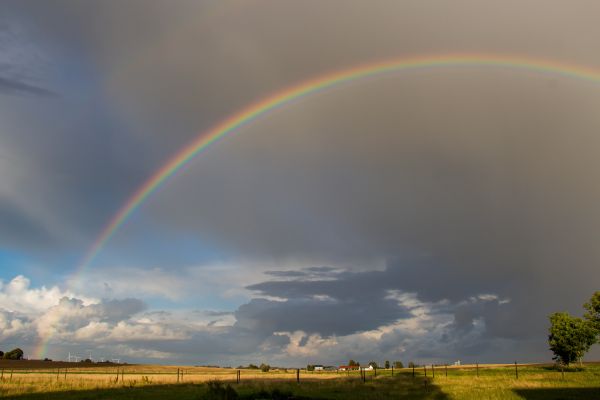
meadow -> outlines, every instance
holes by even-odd
[[[241,382],[237,383],[237,369],[219,368],[134,365],[118,366],[92,366],[65,368],[36,368],[10,369],[4,368],[0,383],[0,397],[26,400],[43,399],[233,399],[405,399],[600,399],[600,364],[587,364],[580,370],[572,369],[562,373],[549,365],[520,365],[516,376],[514,365],[491,365],[451,367],[438,366],[433,372],[431,367],[412,369],[395,370],[393,376],[391,370],[368,371],[364,380],[358,372],[314,372],[300,371],[300,383],[296,382],[296,370],[278,370],[265,373],[255,370],[240,370]]]

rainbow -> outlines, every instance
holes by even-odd
[[[92,244],[75,273],[73,280],[77,281],[119,229],[143,203],[169,179],[186,166],[197,156],[230,133],[266,114],[293,101],[339,85],[364,78],[410,70],[427,68],[473,66],[478,67],[501,67],[547,73],[600,83],[600,69],[546,59],[532,58],[518,55],[476,54],[457,54],[428,55],[394,59],[365,64],[325,74],[286,88],[262,99],[232,114],[227,118],[199,135],[170,159],[136,190],[109,221]],[[36,352],[38,358],[43,358],[46,353],[46,347],[52,335],[48,335],[38,344]]]

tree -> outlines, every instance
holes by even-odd
[[[400,361],[395,361],[394,363],[394,367],[398,369],[400,369],[404,368],[403,363]]]
[[[593,294],[591,298],[588,302],[584,304],[584,307],[587,311],[583,317],[592,324],[598,335],[600,334],[600,291],[598,291]]]
[[[584,319],[573,317],[566,312],[552,313],[549,318],[551,324],[548,337],[550,349],[554,354],[553,359],[567,365],[573,362],[580,360],[583,356],[595,342],[597,333],[592,324]]]
[[[360,365],[360,363],[355,361],[351,359],[352,360],[349,360],[348,366],[353,367],[359,367]]]
[[[259,369],[259,367],[253,364],[249,364],[247,368],[250,369]]]
[[[408,367],[411,368],[416,368],[418,365],[411,361],[408,363]]]
[[[263,363],[259,367],[262,372],[268,372],[270,369],[270,365]]]
[[[315,367],[314,365],[309,365],[311,364],[307,365],[307,371],[314,371]]]
[[[4,355],[4,352],[2,351],[0,351],[0,357],[1,359]]]
[[[5,359],[14,360],[20,360],[23,358],[24,352],[20,348],[16,348],[12,350],[3,354],[3,358]]]
[[[390,367],[390,361],[388,360],[386,360],[384,364],[385,365],[385,369],[389,369]]]
[[[368,365],[374,367],[372,368],[376,369],[378,368],[378,364],[374,361],[370,361],[368,364]]]

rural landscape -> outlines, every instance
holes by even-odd
[[[76,362],[55,362],[48,359],[40,361],[24,360],[22,349],[16,349],[2,354],[3,358],[0,362],[0,395],[9,398],[38,399],[86,399],[90,398],[139,399],[323,399],[405,398],[410,399],[583,399],[600,398],[600,363],[583,363],[581,358],[600,337],[600,292],[596,292],[584,306],[587,311],[584,318],[572,317],[567,313],[555,313],[550,316],[551,325],[548,341],[556,363],[538,364],[489,364],[461,365],[459,361],[452,365],[418,365],[411,361],[405,368],[401,361],[385,361],[380,367],[377,362],[372,361],[363,366],[354,359],[342,366],[307,365],[305,369],[274,367],[266,364],[231,367],[184,367],[149,365],[124,365],[87,359]]]
[[[588,363],[562,370],[551,364],[529,365],[510,365],[418,366],[414,368],[391,369],[341,371],[274,370],[266,372],[244,369],[194,367],[138,366],[93,366],[83,367],[57,363],[46,370],[35,364],[19,366],[3,364],[6,368],[1,388],[3,397],[18,399],[270,399],[278,400],[289,399],[509,399],[599,399],[600,364]]]
[[[111,399],[278,400],[429,399],[600,400],[600,54],[598,50],[600,2],[579,0],[0,0],[0,399],[30,400]]]

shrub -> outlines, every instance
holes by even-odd
[[[236,400],[240,398],[237,393],[229,384],[225,386],[219,381],[207,381],[208,390],[203,398],[207,400]]]

